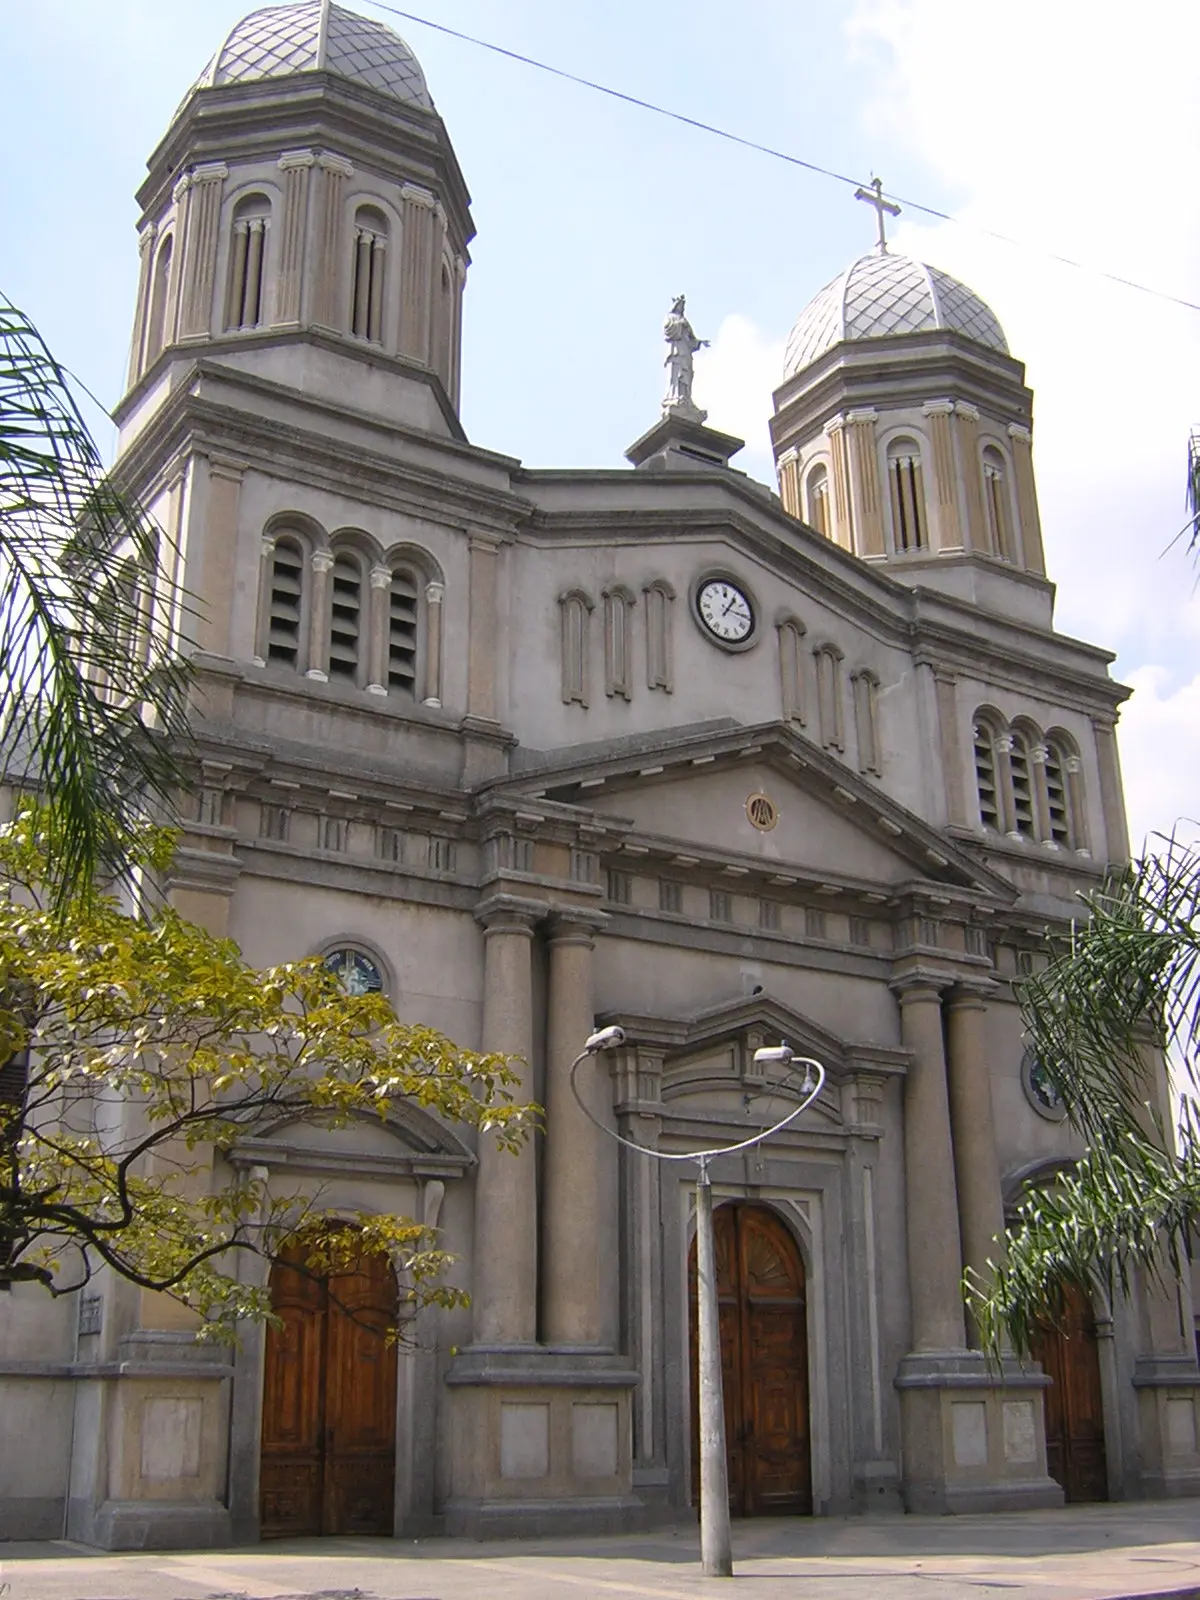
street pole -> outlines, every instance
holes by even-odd
[[[757,1146],[795,1122],[817,1097],[825,1082],[825,1067],[812,1057],[797,1057],[787,1044],[756,1049],[753,1059],[757,1067],[805,1065],[805,1078],[799,1090],[800,1103],[776,1123],[734,1143],[698,1151],[665,1151],[649,1148],[616,1132],[597,1119],[582,1097],[575,1076],[586,1058],[622,1046],[627,1036],[622,1028],[613,1024],[592,1034],[570,1068],[569,1079],[576,1102],[586,1119],[622,1147],[665,1163],[697,1161],[696,1212],[700,1509],[702,1572],[705,1577],[733,1577],[719,1317],[712,1197],[708,1168],[711,1158],[736,1154]]]
[[[733,1577],[718,1297],[715,1252],[712,1195],[707,1159],[700,1160],[696,1186],[696,1211],[700,1504],[700,1539],[703,1576],[709,1577]]]

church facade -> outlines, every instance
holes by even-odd
[[[998,1509],[1200,1491],[1194,1316],[1186,1285],[1072,1310],[1076,1337],[1047,1336],[1040,1366],[987,1368],[963,1314],[961,1272],[985,1264],[1008,1206],[1079,1152],[1023,1038],[1012,985],[1127,844],[1108,653],[1054,631],[1031,455],[1032,396],[995,316],[966,286],[881,246],[820,291],[795,323],[772,419],[778,493],[729,466],[740,442],[708,428],[690,396],[691,330],[682,301],[671,313],[672,385],[661,416],[618,469],[533,471],[467,440],[459,419],[461,310],[472,232],[468,192],[417,61],[393,32],[337,5],[308,0],[253,13],[233,30],[174,116],[140,192],[142,269],[116,472],[153,510],[198,615],[155,619],[179,630],[196,662],[197,782],[170,889],[182,913],[236,940],[255,965],[323,954],[352,986],[382,987],[400,1016],[524,1062],[524,1093],[546,1107],[545,1132],[517,1158],[405,1106],[385,1125],[275,1128],[229,1157],[283,1189],[317,1189],[346,1214],[399,1211],[439,1227],[471,1309],[422,1311],[401,1350],[372,1345],[342,1306],[395,1303],[386,1270],[336,1295],[263,1263],[281,1323],[226,1351],[197,1345],[179,1307],[111,1280],[76,1305],[16,1292],[0,1319],[0,1417],[31,1453],[0,1469],[0,1535],[75,1538],[119,1549],[305,1533],[516,1533],[629,1528],[688,1515],[696,1493],[691,1168],[620,1148],[572,1099],[568,1069],[597,1025],[620,1024],[625,1043],[580,1068],[581,1091],[596,1119],[632,1142],[675,1154],[743,1139],[787,1105],[753,1058],[781,1038],[828,1068],[814,1108],[770,1144],[713,1162],[731,1494],[740,1515]]]

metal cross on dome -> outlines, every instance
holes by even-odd
[[[865,201],[873,206],[876,211],[878,226],[878,246],[881,253],[887,253],[887,246],[885,228],[885,213],[895,216],[899,215],[902,208],[898,204],[885,200],[882,193],[882,179],[873,176],[868,187],[858,187],[855,192],[855,199]]]

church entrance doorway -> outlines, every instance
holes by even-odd
[[[774,1212],[748,1203],[720,1204],[714,1216],[730,1501],[731,1512],[738,1516],[808,1514],[812,1509],[806,1298],[803,1261],[789,1232]],[[693,1475],[693,1501],[698,1499],[698,1436],[696,1253],[693,1241],[689,1262]]]
[[[266,1331],[261,1464],[261,1537],[393,1533],[396,1434],[397,1352],[385,1335],[395,1324],[398,1302],[395,1278],[389,1263],[380,1256],[366,1256],[356,1271],[321,1279],[300,1269],[304,1248],[288,1251],[271,1267],[271,1305],[282,1324]]]
[[[1095,1317],[1086,1296],[1074,1286],[1065,1291],[1065,1303],[1058,1327],[1043,1326],[1031,1350],[1053,1382],[1045,1392],[1045,1418],[1048,1473],[1063,1487],[1068,1503],[1108,1500],[1108,1492],[1100,1367]]]

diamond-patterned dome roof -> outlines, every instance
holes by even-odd
[[[950,328],[1007,355],[1009,346],[992,310],[966,286],[942,271],[905,256],[875,251],[859,258],[820,291],[800,315],[788,337],[783,376],[789,378],[841,341]]]
[[[428,110],[434,109],[420,65],[406,43],[386,25],[324,0],[302,0],[298,3],[269,6],[249,14],[234,27],[193,87],[205,87],[326,70]]]

